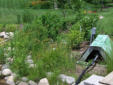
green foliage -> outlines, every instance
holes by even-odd
[[[113,71],[113,43],[111,41],[111,46],[112,44],[110,54],[107,55],[106,62],[107,69],[108,73]]]
[[[84,32],[81,32],[77,30],[70,30],[70,31],[67,35],[67,36],[69,40],[69,44],[70,44],[72,48],[79,48],[80,43],[84,40]]]
[[[107,8],[107,12],[100,12],[99,15],[104,17],[104,18],[99,20],[97,23],[97,30],[99,34],[106,34],[112,36],[113,34],[113,21],[112,16],[113,12],[113,8],[109,8],[108,10]]]
[[[61,21],[59,16],[55,14],[51,13],[47,13],[49,14],[45,14],[39,17],[38,20],[40,20],[40,24],[41,22],[43,26],[47,29],[48,33],[48,37],[53,39],[54,40],[55,40],[60,31],[61,29],[62,31],[61,27],[62,29],[62,21]]]
[[[25,63],[25,56],[22,56],[14,58],[14,61],[12,65],[11,64],[11,69],[15,72],[20,76],[23,77],[23,76],[27,76],[28,74],[29,69],[30,70],[28,67],[27,63]]]
[[[34,18],[33,14],[29,11],[28,10],[24,10],[22,17],[23,24],[24,23],[31,23],[32,22]]]
[[[83,0],[71,0],[71,5],[72,9],[77,11],[78,10],[84,9],[83,8]]]
[[[12,32],[16,31],[19,27],[19,25],[17,24],[0,24],[0,32],[4,32],[2,31],[8,32]]]
[[[4,64],[5,62],[4,50],[3,47],[0,47],[0,64]]]
[[[97,23],[98,19],[96,15],[87,15],[82,18],[81,19],[81,20],[74,24],[71,29],[80,30],[78,31],[84,32],[84,39],[89,39],[90,35],[90,32],[91,28],[96,26],[96,21]]]
[[[47,76],[46,73],[49,72],[62,72],[67,71],[71,69],[75,68],[75,66],[73,62],[75,62],[75,60],[71,58],[70,57],[70,50],[67,45],[60,43],[55,45],[55,47],[51,47],[51,44],[48,43],[50,43],[48,37],[47,29],[43,26],[39,19],[37,19],[32,24],[28,24],[22,29],[24,30],[20,30],[16,32],[15,31],[15,35],[11,42],[9,46],[15,50],[11,50],[9,54],[11,54],[12,57],[13,55],[14,61],[11,65],[10,64],[12,70],[21,76],[26,76],[30,79],[38,81],[39,80]],[[37,65],[34,68],[30,69],[25,61],[28,54],[31,54],[35,64]],[[53,77],[56,78],[58,77]]]
[[[38,9],[47,9],[51,8],[52,4],[52,2],[50,1],[41,1],[37,2],[39,1],[34,1],[34,4],[32,4],[33,2],[29,4],[29,8]]]

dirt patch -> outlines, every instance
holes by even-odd
[[[0,85],[9,85],[5,83],[7,82],[3,79],[0,80]]]
[[[88,73],[91,74],[95,74],[99,75],[104,76],[107,74],[107,70],[105,65],[101,65],[97,64],[96,65],[92,70],[92,67],[88,69]],[[81,76],[79,75],[83,72],[82,71],[87,67],[82,65],[77,64],[76,67],[76,75],[79,76]]]

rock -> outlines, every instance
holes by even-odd
[[[103,16],[99,16],[99,19],[103,19],[105,17]]]
[[[8,59],[7,57],[7,61],[11,63],[12,63],[14,59],[9,57]]]
[[[99,85],[99,81],[103,79],[105,77],[94,75],[92,75],[92,76],[85,80],[80,83],[80,85]]]
[[[0,37],[3,38],[5,38],[3,37],[7,34],[4,32],[0,32]]]
[[[10,68],[9,67],[9,65],[6,64],[2,65],[1,71],[2,70]]]
[[[52,72],[47,72],[47,77],[50,77],[54,74]]]
[[[31,54],[30,56],[29,54],[27,57],[28,60],[32,58]]]
[[[73,77],[68,76],[63,74],[60,74],[59,78],[63,81],[61,82],[65,82],[70,85],[71,83],[72,85],[75,81],[75,78]]]
[[[17,77],[16,73],[11,73],[11,77],[12,75],[15,79],[16,75]]]
[[[25,82],[21,82],[17,85],[27,85],[29,84]]]
[[[16,85],[17,85],[22,81],[16,81]]]
[[[24,82],[27,82],[28,80],[28,78],[27,77],[23,77],[20,79]]]
[[[32,59],[28,59],[27,62],[27,63],[32,64],[34,63]]]
[[[9,36],[12,37],[14,36],[14,33],[13,32],[9,32]]]
[[[37,83],[31,80],[27,83],[29,83],[29,85],[39,85]]]
[[[6,83],[10,85],[15,85],[14,78],[13,76],[8,76],[6,79]]]
[[[2,72],[3,77],[4,76],[8,76],[12,74],[10,73],[12,73],[10,69],[4,69]]]
[[[40,80],[38,84],[39,85],[49,85],[48,79],[46,78],[44,78]]]
[[[29,68],[33,68],[37,65],[34,64],[31,64],[30,63]]]

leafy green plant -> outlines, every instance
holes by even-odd
[[[78,31],[84,32],[84,39],[89,40],[90,36],[90,34],[91,28],[96,26],[96,21],[97,23],[98,19],[96,15],[88,15],[84,16],[84,17],[79,20],[81,21],[79,21],[73,25],[72,25],[71,29],[80,30]]]
[[[38,18],[41,22],[43,26],[47,28],[48,32],[48,37],[53,39],[54,40],[55,40],[60,31],[61,29],[62,31],[61,27],[62,29],[62,20],[61,22],[60,17],[55,14],[49,13],[47,14],[45,16],[45,14]]]
[[[81,32],[77,30],[70,30],[70,31],[67,35],[69,43],[72,48],[79,48],[80,43],[84,40],[84,32]]]
[[[24,10],[22,17],[23,24],[24,23],[31,23],[34,19],[33,13],[30,13],[32,12],[28,10]]]
[[[0,54],[0,64],[4,64],[5,63],[5,59],[6,59],[4,55],[4,51],[3,47],[0,47],[0,51],[1,49]]]
[[[19,25],[15,24],[6,24],[5,27],[5,31],[8,32],[12,32],[16,31],[19,27]]]

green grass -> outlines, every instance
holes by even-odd
[[[113,12],[113,8],[107,8],[109,9],[104,9],[106,10],[102,12],[98,12],[99,17],[100,16],[103,16],[104,18],[98,21],[97,24],[97,29],[98,33],[104,34],[113,35],[113,17],[112,19]]]
[[[29,12],[34,16],[38,16],[48,13],[54,13],[62,17],[61,18],[63,17],[63,10],[59,9],[60,10],[48,9],[36,9],[38,10],[32,9],[19,9],[5,8],[0,8],[0,24],[13,24],[17,23],[18,19],[17,20],[17,15],[20,15],[22,19],[22,16],[25,10]],[[76,15],[73,15],[73,11],[71,10],[66,10],[66,19],[71,18],[72,18]]]

